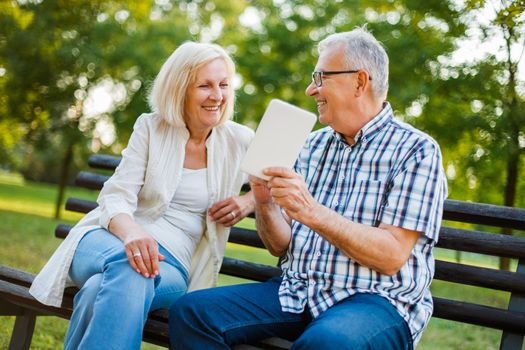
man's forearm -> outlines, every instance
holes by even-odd
[[[301,222],[315,231],[333,245],[340,249],[344,254],[361,264],[381,273],[389,275],[397,273],[409,257],[412,248],[419,235],[413,231],[408,231],[388,225],[380,225],[379,228],[353,222],[328,208],[318,204],[315,214],[306,216]]]
[[[291,237],[291,228],[288,222],[286,221],[281,213],[279,206],[273,203],[269,204],[256,204],[255,208],[257,231],[264,244],[271,254],[275,256],[282,256],[288,248]]]

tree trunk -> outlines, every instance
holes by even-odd
[[[515,132],[511,141],[513,145],[511,148],[511,153],[508,159],[507,168],[507,174],[505,192],[504,205],[507,206],[513,207],[515,203],[515,199],[517,186],[517,181],[519,170],[520,153],[519,150],[519,136],[518,132]],[[510,258],[500,257],[500,270],[510,270]],[[512,229],[504,228],[502,231],[503,234],[512,235]]]
[[[516,39],[515,27],[503,24],[502,28],[506,43],[507,59],[507,70],[509,74],[509,82],[507,86],[507,103],[509,114],[509,151],[507,162],[507,169],[505,189],[504,200],[504,205],[514,207],[517,185],[518,172],[520,157],[520,150],[519,137],[520,127],[518,116],[520,112],[518,106],[518,95],[516,89],[516,81],[517,63],[512,61],[511,50],[513,40]],[[510,258],[500,257],[500,270],[510,270]],[[503,234],[512,235],[512,229],[504,228],[502,231]]]
[[[55,212],[55,219],[59,219],[62,205],[63,204],[65,191],[69,174],[70,165],[72,161],[73,155],[74,142],[69,142],[67,146],[65,154],[63,160],[62,165],[59,182],[59,189],[56,201]]]

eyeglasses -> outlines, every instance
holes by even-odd
[[[321,87],[323,82],[322,78],[324,74],[325,75],[329,75],[346,74],[358,73],[360,71],[358,70],[348,70],[346,71],[314,71],[312,74],[312,79],[316,87]],[[369,75],[369,80],[373,80],[372,79]]]

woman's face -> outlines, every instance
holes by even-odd
[[[228,70],[225,62],[222,58],[217,58],[204,65],[197,70],[196,80],[188,86],[185,104],[185,121],[188,128],[193,132],[204,131],[208,131],[212,128],[217,125],[230,97],[230,91],[228,77]]]

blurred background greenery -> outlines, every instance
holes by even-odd
[[[330,33],[348,30],[364,23],[384,43],[391,59],[389,99],[399,118],[414,124],[432,135],[442,145],[452,198],[525,207],[523,164],[525,141],[525,63],[522,59],[524,44],[525,1],[441,0],[375,0],[329,1],[318,0],[196,1],[150,0],[144,1],[80,0],[11,0],[0,2],[0,167],[20,173],[27,179],[57,183],[70,183],[76,170],[84,166],[87,154],[92,152],[119,153],[125,146],[136,117],[149,110],[146,101],[147,89],[164,61],[178,45],[187,40],[213,41],[223,45],[234,57],[238,67],[236,121],[255,127],[270,98],[280,98],[310,110],[315,110],[314,100],[303,95],[317,58],[315,43]]]
[[[237,62],[237,98],[235,120],[255,128],[269,100],[277,97],[315,112],[315,102],[304,94],[317,58],[315,44],[330,33],[348,30],[365,24],[385,46],[390,57],[390,101],[397,117],[426,131],[441,144],[450,190],[449,198],[513,206],[525,207],[525,179],[523,167],[525,150],[525,1],[443,0],[361,0],[343,1],[307,0],[232,0],[228,1],[208,0],[185,1],[167,0],[119,1],[103,0],[0,0],[0,220],[3,232],[0,236],[0,263],[37,272],[59,242],[51,237],[66,189],[78,170],[86,167],[87,156],[93,152],[118,154],[125,146],[135,120],[141,113],[149,111],[146,101],[148,89],[161,65],[176,47],[187,40],[215,42],[225,47]],[[423,339],[422,348],[489,348],[497,346],[498,332],[433,319],[429,331]],[[65,327],[57,319],[37,333],[36,348],[58,348]],[[477,261],[475,256],[466,255],[461,258],[479,265],[510,268],[514,265],[508,261]],[[0,348],[6,343],[11,321],[0,320]],[[463,296],[477,293],[443,286],[436,282],[432,288]],[[502,305],[508,296],[486,294],[488,305]],[[72,222],[79,218],[63,213],[63,219]]]

